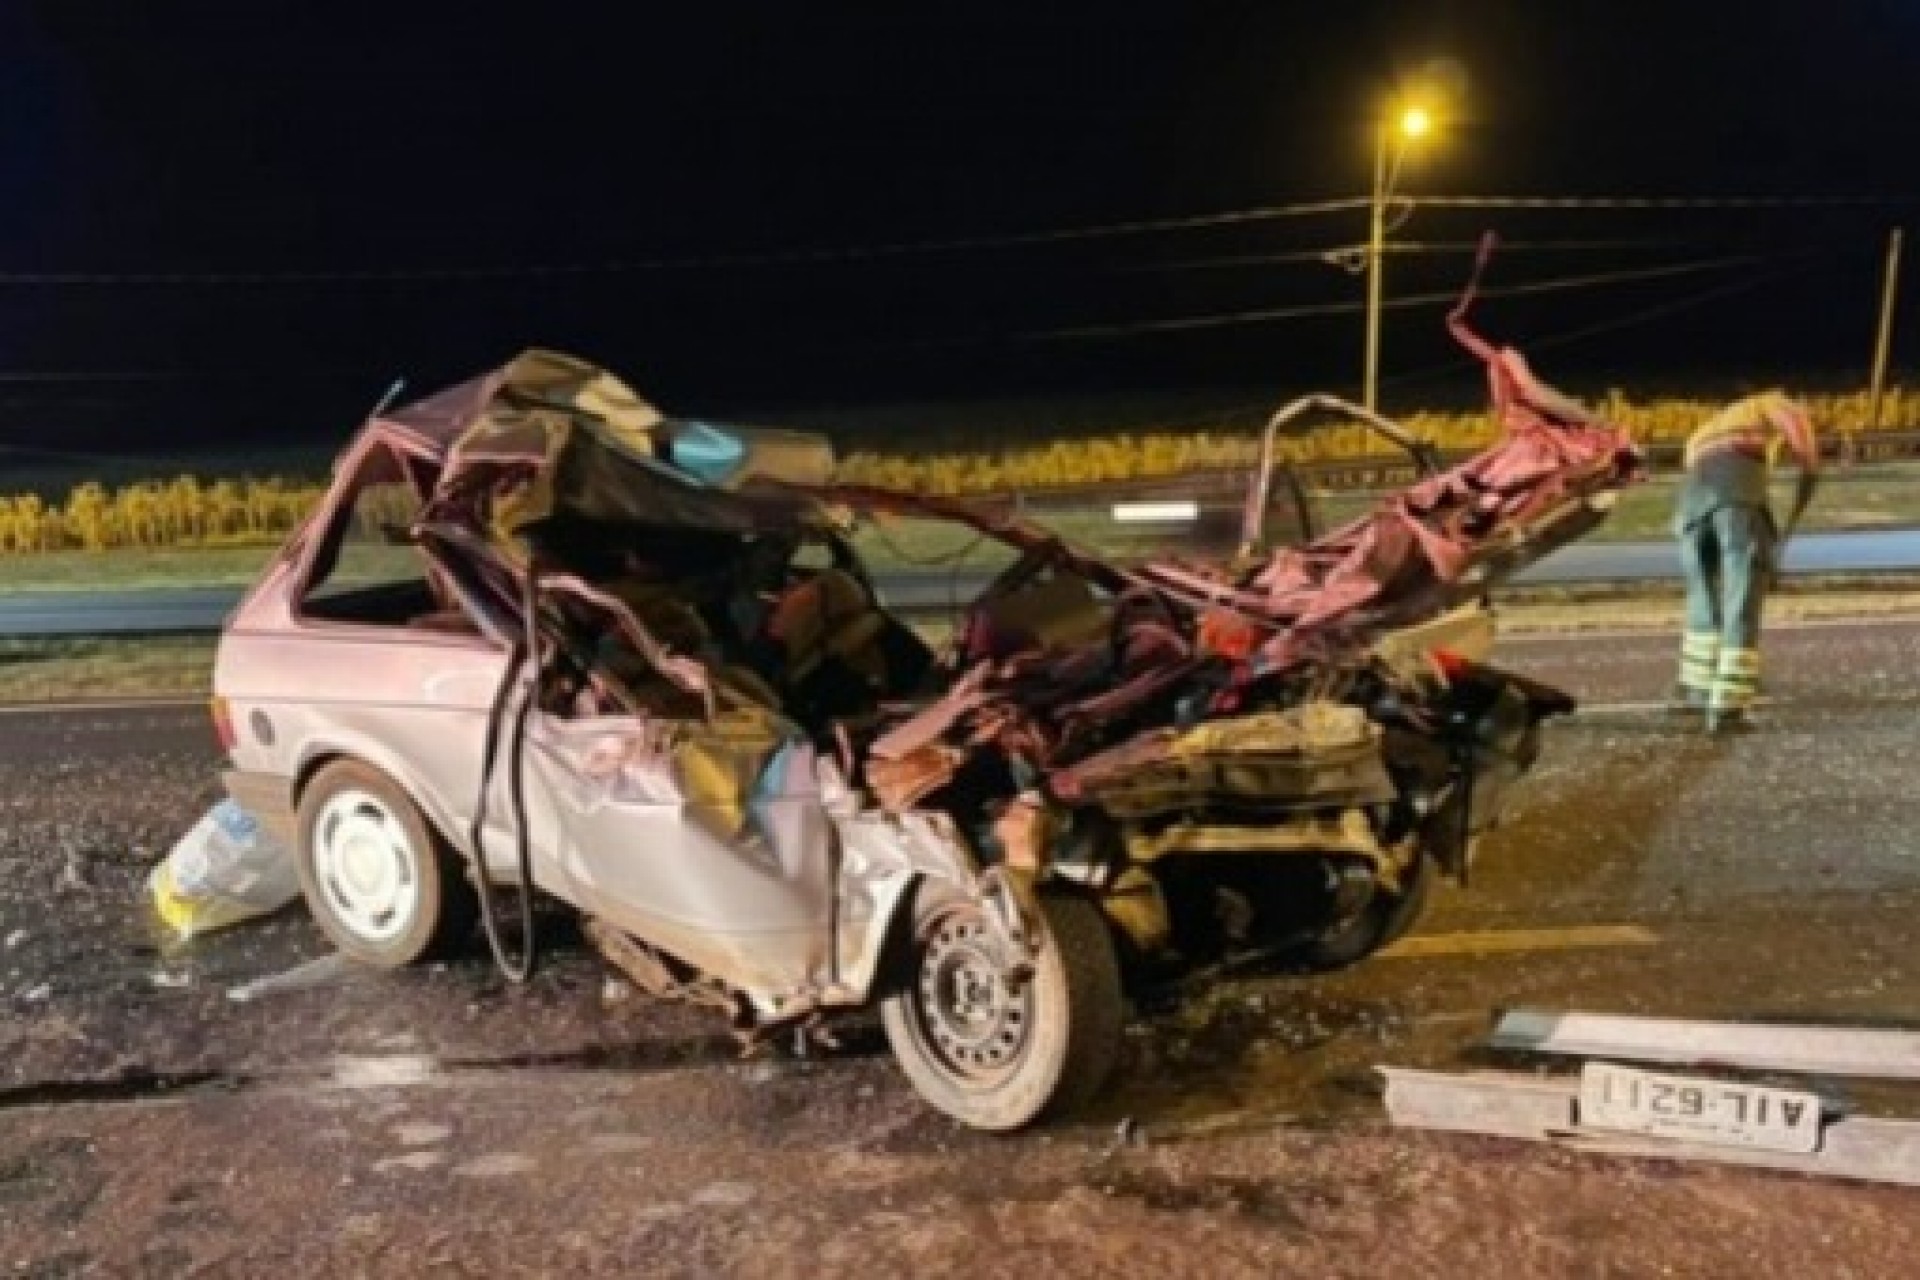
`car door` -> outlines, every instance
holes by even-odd
[[[541,714],[530,727],[528,767],[557,808],[563,868],[581,907],[749,993],[792,993],[829,975],[838,858],[834,832],[822,806],[813,749],[776,715],[746,706],[691,720],[628,714],[570,719]]]

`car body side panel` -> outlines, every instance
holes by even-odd
[[[892,922],[916,879],[936,876],[964,894],[978,893],[974,863],[943,814],[863,812],[811,745],[785,731],[760,732],[750,724],[652,723],[632,716],[567,721],[537,718],[528,748],[533,777],[559,808],[564,868],[574,905],[645,939],[748,995],[765,1012],[778,1013],[809,1002],[852,1003],[866,997]]]
[[[479,787],[489,710],[505,668],[506,654],[471,638],[424,635],[404,629],[349,626],[298,626],[279,633],[232,630],[223,641],[218,670],[218,692],[227,699],[237,736],[233,762],[242,770],[297,780],[327,757],[354,757],[378,769],[407,791],[430,821],[457,849],[466,850]],[[505,750],[489,796],[488,865],[496,879],[510,875],[515,863]],[[555,857],[553,803],[531,786],[526,796],[537,883],[562,894],[566,886]]]

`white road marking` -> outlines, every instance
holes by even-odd
[[[1641,925],[1581,925],[1552,928],[1476,931],[1409,936],[1378,953],[1378,958],[1405,958],[1427,956],[1495,954],[1517,952],[1656,945],[1660,935]]]

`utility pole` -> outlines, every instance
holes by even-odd
[[[1370,412],[1376,411],[1380,337],[1385,216],[1388,193],[1388,157],[1389,135],[1387,124],[1383,119],[1376,127],[1374,176],[1370,204],[1370,227],[1367,251],[1367,299],[1362,404]]]
[[[1428,136],[1435,124],[1431,110],[1417,102],[1403,101],[1397,114],[1382,115],[1375,123],[1374,178],[1370,202],[1370,223],[1365,265],[1367,276],[1366,336],[1362,398],[1364,406],[1370,413],[1376,410],[1383,287],[1382,279],[1388,207],[1409,145]]]
[[[1889,235],[1881,305],[1870,382],[1867,430],[1875,431],[1880,426],[1887,363],[1889,359],[1893,325],[1897,299],[1903,228],[1894,228]],[[1848,455],[1852,453],[1849,441]]]

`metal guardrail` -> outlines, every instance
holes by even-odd
[[[183,590],[122,591],[107,593],[47,592],[0,595],[0,637],[212,633],[240,598],[240,588]],[[1677,582],[1680,576],[1677,549],[1670,540],[1638,542],[1580,542],[1563,548],[1519,573],[1513,583],[1523,587],[1616,583]],[[1871,532],[1802,534],[1788,546],[1785,569],[1789,575],[1833,575],[1913,573],[1920,570],[1920,528]],[[875,583],[884,604],[904,614],[930,618],[955,611],[987,584],[992,574],[987,568],[964,568],[878,575]]]

